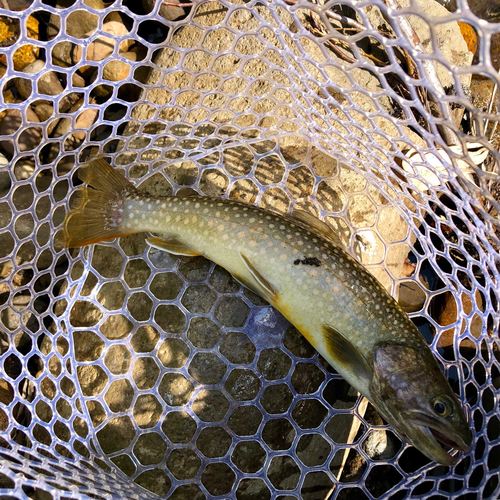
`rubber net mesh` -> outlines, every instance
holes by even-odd
[[[0,242],[0,498],[230,498],[247,499],[498,498],[500,461],[498,300],[497,153],[487,140],[495,124],[496,107],[470,96],[471,82],[481,81],[492,93],[499,63],[491,54],[500,27],[494,5],[481,19],[461,0],[448,9],[429,0],[396,5],[381,0],[316,3],[272,1],[199,1],[183,9],[148,1],[1,1]],[[169,194],[192,189],[203,195],[229,197],[285,213],[294,207],[309,211],[334,228],[342,244],[374,273],[401,303],[424,334],[467,410],[474,436],[473,448],[452,467],[437,466],[403,442],[274,309],[238,284],[225,270],[202,258],[176,258],[147,247],[141,234],[71,252],[56,247],[53,242],[79,181],[76,167],[96,152],[103,153],[138,186],[151,194]],[[484,144],[491,154],[478,169],[468,154],[467,142]]]

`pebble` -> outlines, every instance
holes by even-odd
[[[37,80],[38,86],[38,93],[48,95],[60,95],[64,90],[56,73],[52,71],[49,71],[40,76]],[[16,88],[21,96],[26,99],[32,94],[32,81],[24,78],[17,78],[15,81]],[[37,60],[27,65],[23,69],[23,73],[33,74],[38,73],[45,68],[45,62],[41,60]]]
[[[77,38],[85,38],[86,34],[95,30],[98,25],[98,16],[91,12],[81,9],[75,10],[68,16],[66,23],[66,30],[67,34]],[[54,37],[60,32],[60,16],[56,14],[51,14],[47,29],[47,36],[50,41]],[[101,10],[107,7],[110,3],[105,3],[104,0],[84,0],[87,6],[97,10]],[[73,7],[74,0],[58,0],[56,3],[56,8],[61,9],[67,9]],[[109,17],[116,21],[121,19],[119,12],[111,12]]]
[[[80,140],[84,140],[86,136],[87,132],[96,120],[98,116],[99,110],[95,109],[85,109],[77,118],[75,124],[75,129],[82,129],[85,131],[77,131],[72,134],[76,139]]]
[[[110,56],[114,50],[115,40],[111,38],[103,36],[98,38],[89,45],[87,49],[87,60],[92,61],[100,61]],[[115,21],[110,21],[103,24],[102,31],[103,32],[119,36],[123,36],[128,34],[128,30],[121,22]],[[82,59],[83,49],[79,46],[75,46],[73,52],[73,62],[76,64]],[[121,41],[120,48],[124,51],[126,51],[135,43],[133,39]],[[86,34],[86,38],[90,36],[95,32],[93,30]]]
[[[58,43],[53,47],[52,52],[52,63],[62,67],[69,67],[73,65],[73,50],[74,46],[71,42],[67,41],[63,41]]]
[[[20,135],[18,139],[20,151],[30,151],[39,145],[43,136],[41,127],[27,127]],[[0,124],[0,136],[12,136],[20,127],[22,123],[21,115],[18,110],[7,110]],[[6,141],[2,141],[2,147],[7,154],[12,156],[14,153],[14,147],[12,142],[8,140]],[[29,106],[26,111],[27,120],[31,122],[39,123],[39,119],[33,110]]]
[[[120,81],[125,80],[129,76],[131,67],[126,63],[122,61],[118,60],[114,60],[109,62],[104,66],[103,71],[103,79],[111,81]]]
[[[33,110],[37,116],[40,122],[44,122],[53,116],[54,112],[53,105],[49,101],[43,100],[39,100],[32,104]]]

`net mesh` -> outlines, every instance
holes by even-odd
[[[498,244],[495,104],[491,107],[481,90],[496,91],[500,26],[495,6],[472,11],[464,0],[443,6],[426,1],[393,3],[380,0],[315,3],[288,1],[198,1],[183,8],[151,2],[3,0],[0,11],[1,114],[0,129],[0,498],[171,498],[306,499],[498,498],[500,462],[498,296]],[[311,212],[335,229],[339,239],[399,300],[425,336],[467,410],[474,435],[473,448],[452,467],[436,466],[402,441],[274,309],[234,281],[225,270],[202,258],[175,258],[146,246],[143,234],[68,252],[53,244],[78,181],[77,166],[96,151],[103,153],[139,187],[152,194],[180,193],[192,188],[201,194],[238,199],[284,213],[296,207]],[[481,167],[476,167],[466,144],[481,143],[490,154]]]

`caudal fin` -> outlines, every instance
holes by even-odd
[[[67,215],[60,242],[63,247],[78,247],[130,234],[132,231],[125,229],[122,224],[124,203],[127,196],[137,191],[135,187],[107,162],[102,158],[95,158],[81,168],[78,173],[81,180],[89,186],[77,190],[76,204]]]

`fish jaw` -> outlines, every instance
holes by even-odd
[[[470,451],[472,438],[468,427],[461,432],[457,432],[456,428],[451,429],[437,423],[433,423],[423,422],[419,415],[405,415],[404,423],[398,422],[397,424],[393,423],[393,427],[410,443],[418,449],[426,456],[433,461],[450,467],[456,463],[456,458],[449,452],[455,450],[466,452]],[[446,447],[450,451],[446,451]]]
[[[430,432],[436,441],[447,447],[456,449],[463,452],[470,451],[472,443],[472,436],[467,421],[456,418],[453,425],[445,425],[441,422],[427,416],[421,413],[415,412],[414,416],[409,416],[407,421],[413,424],[413,426],[421,429],[425,429],[426,434]]]
[[[426,456],[433,461],[450,467],[456,463],[456,459],[448,452],[444,450],[437,440],[432,431],[429,427],[417,425],[412,425],[408,431],[408,435],[405,435],[406,440],[408,441],[416,447]]]

